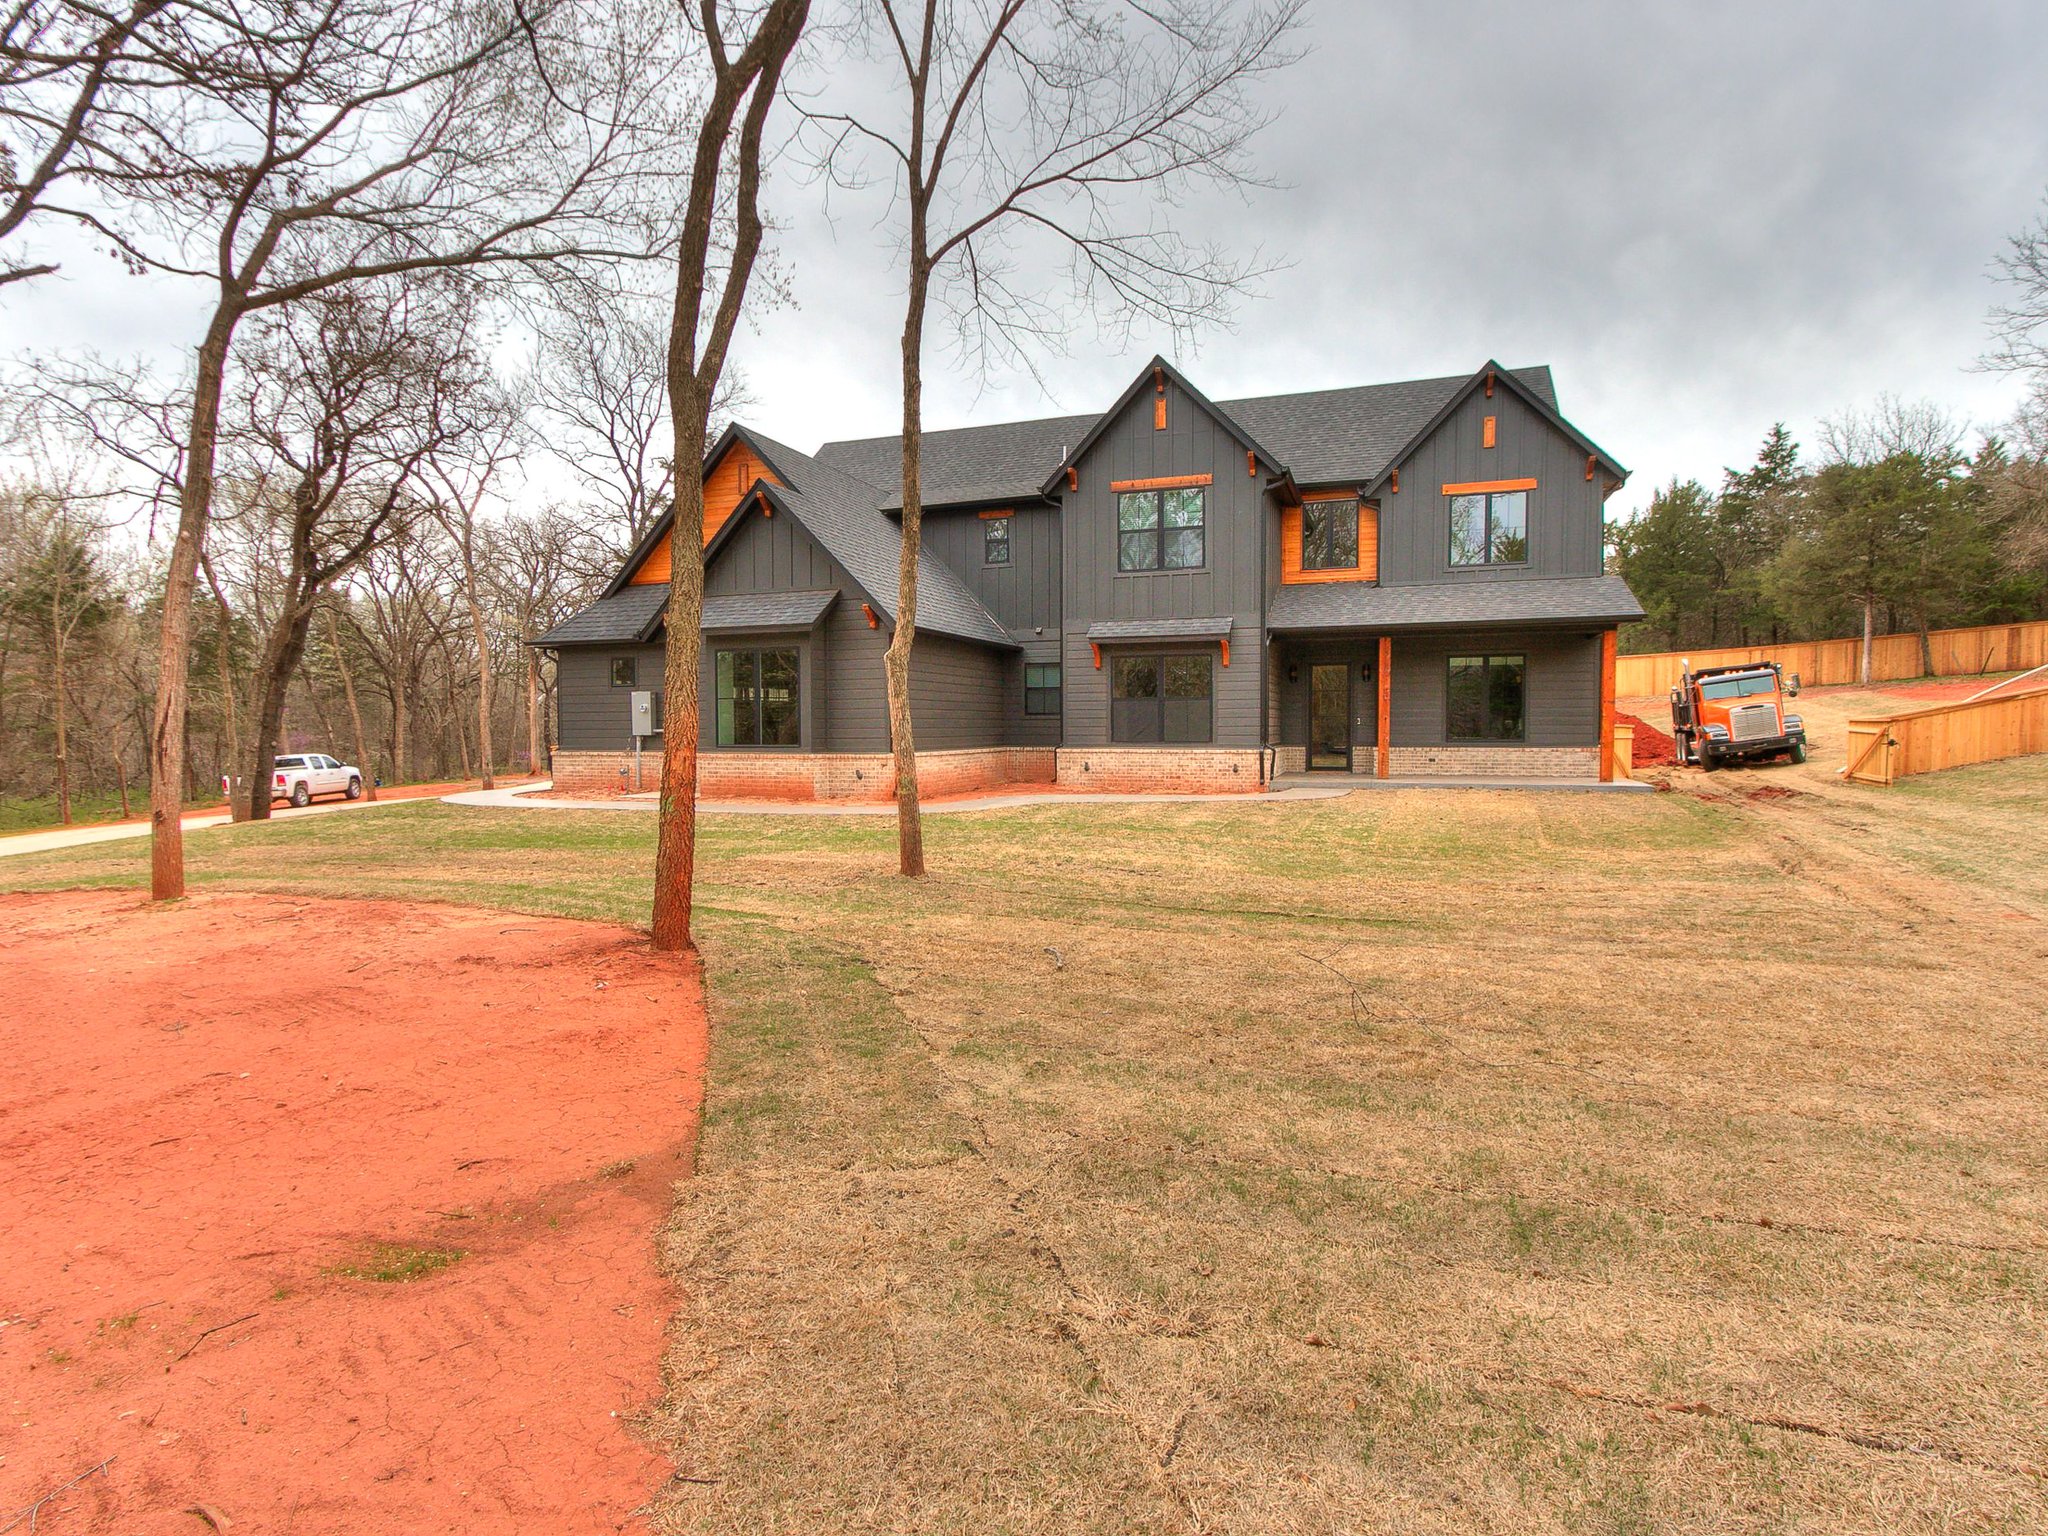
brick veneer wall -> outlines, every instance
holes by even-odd
[[[1061,787],[1113,793],[1260,793],[1265,787],[1260,778],[1259,750],[1162,747],[1070,747],[1057,750],[1057,782]]]
[[[1390,749],[1390,775],[1395,778],[1444,777],[1575,779],[1596,780],[1599,766],[1597,747],[1437,746],[1406,747],[1395,746]]]
[[[1275,747],[1277,765],[1274,772],[1281,774],[1295,774],[1307,772],[1307,750],[1305,746],[1282,746]],[[1365,770],[1369,772],[1370,766],[1369,756],[1371,749],[1359,749],[1366,755]]]
[[[707,751],[699,756],[700,799],[859,800],[889,801],[895,794],[894,760],[886,754]],[[925,752],[918,754],[920,793],[935,797],[1013,786],[1054,782],[1054,749],[1004,747]],[[572,793],[631,793],[631,753],[557,752],[554,762],[554,789]],[[650,752],[643,755],[642,786],[647,790],[658,788],[661,754]]]

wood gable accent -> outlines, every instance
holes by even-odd
[[[1357,509],[1359,562],[1356,567],[1333,569],[1304,569],[1302,562],[1303,528],[1303,506],[1282,506],[1281,511],[1281,581],[1283,585],[1334,582],[1370,582],[1378,580],[1378,507],[1358,501],[1355,492],[1339,497],[1310,493],[1302,498],[1304,505],[1329,501],[1346,502]]]
[[[1110,488],[1113,493],[1120,493],[1154,490],[1205,487],[1212,485],[1214,477],[1211,473],[1160,476],[1111,481]]]
[[[704,536],[707,543],[734,513],[748,489],[759,479],[781,486],[782,480],[744,441],[735,441],[706,473],[704,491]],[[628,578],[627,585],[665,584],[671,576],[671,535],[664,535]]]

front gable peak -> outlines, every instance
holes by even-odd
[[[1155,355],[1108,410],[1104,411],[1041,485],[1041,493],[1050,496],[1075,486],[1079,465],[1099,439],[1143,398],[1150,398],[1154,427],[1164,431],[1168,426],[1169,388],[1177,390],[1214,421],[1246,451],[1248,471],[1255,475],[1262,465],[1269,474],[1285,479],[1287,468],[1242,425],[1198,389],[1164,357]]]

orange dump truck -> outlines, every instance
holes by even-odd
[[[1761,662],[1705,668],[1696,673],[1684,662],[1679,683],[1670,693],[1674,745],[1678,762],[1711,771],[1721,765],[1781,755],[1794,762],[1806,761],[1807,745],[1801,717],[1786,713],[1785,701],[1797,695],[1800,684],[1796,673],[1787,683],[1777,663]]]

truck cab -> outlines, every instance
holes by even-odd
[[[1777,663],[1761,662],[1703,668],[1695,673],[1687,662],[1682,665],[1681,679],[1670,695],[1674,742],[1678,761],[1710,771],[1726,764],[1782,756],[1793,762],[1805,762],[1807,749],[1802,717],[1786,712],[1786,702],[1797,695],[1800,681],[1795,674],[1788,683]]]

